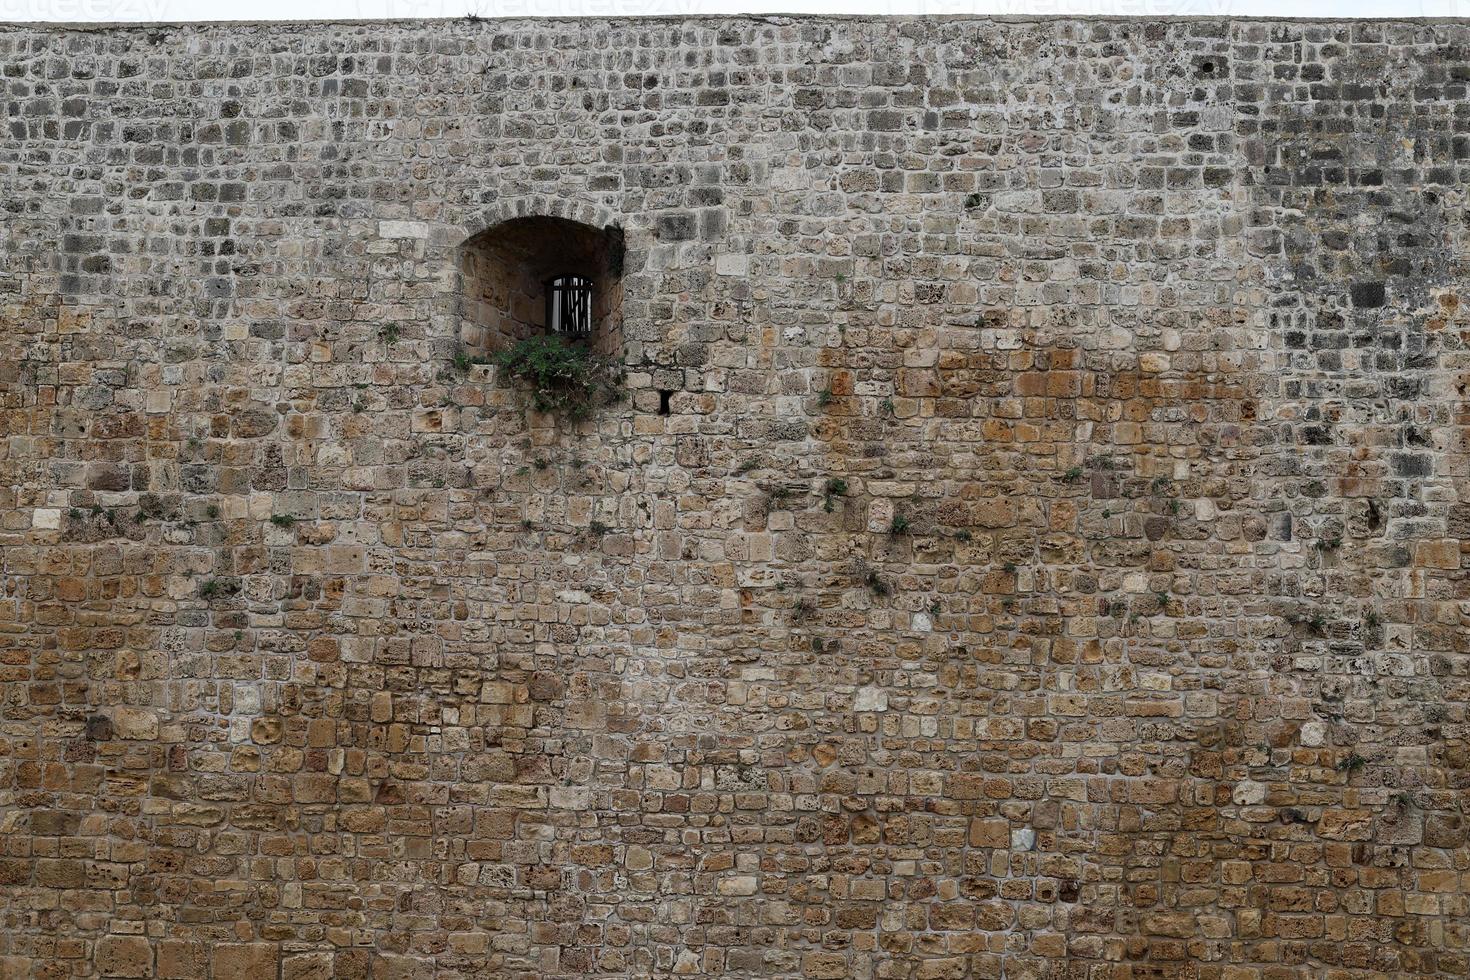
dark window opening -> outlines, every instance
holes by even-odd
[[[465,346],[472,353],[491,354],[539,334],[552,334],[608,355],[622,354],[623,236],[618,228],[599,229],[568,219],[545,216],[529,216],[507,220],[464,242],[459,254],[461,335]]]
[[[673,392],[670,390],[660,390],[659,394],[660,400],[658,414],[664,416],[669,415],[671,410],[671,399]]]
[[[552,332],[580,338],[593,332],[593,281],[579,276],[559,276],[545,283],[546,303],[545,323]]]

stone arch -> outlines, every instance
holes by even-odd
[[[574,276],[592,283],[593,329],[575,339],[604,353],[617,354],[622,348],[622,284],[624,244],[622,230],[609,209],[588,203],[543,195],[531,195],[503,200],[479,213],[468,225],[455,251],[460,339],[469,350],[485,354],[541,332],[556,332],[548,296],[551,282]]]
[[[578,199],[549,194],[527,194],[502,199],[477,212],[461,225],[460,246],[505,222],[516,218],[533,217],[559,218],[600,229],[611,227],[622,229],[621,217],[609,208]]]

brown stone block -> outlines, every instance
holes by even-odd
[[[153,950],[146,938],[135,936],[104,936],[97,941],[94,956],[94,964],[101,975],[107,977],[149,977],[153,975]]]
[[[433,960],[392,954],[379,954],[374,956],[372,963],[371,980],[432,980],[434,973]]]
[[[276,980],[278,949],[274,943],[243,943],[239,944],[220,944],[213,949],[213,980]]]
[[[115,736],[120,739],[139,740],[152,740],[158,738],[159,724],[157,716],[152,709],[146,708],[120,706],[112,709],[111,721]]]
[[[78,860],[39,859],[36,863],[35,872],[36,883],[42,886],[60,888],[73,888],[82,886],[85,876],[82,862]]]
[[[948,795],[954,799],[963,800],[981,799],[984,795],[984,776],[977,774],[967,773],[949,775],[947,782]]]
[[[203,942],[191,940],[165,939],[159,942],[157,960],[157,976],[163,980],[196,980],[207,976],[208,958]]]
[[[1010,821],[1004,818],[977,818],[971,821],[969,832],[969,841],[972,847],[1010,848]]]
[[[334,802],[336,798],[337,782],[333,775],[322,773],[303,773],[292,778],[292,796],[299,803],[319,803]]]
[[[368,950],[354,949],[336,953],[334,960],[334,980],[367,980],[373,954]]]
[[[969,960],[965,957],[947,957],[943,958],[927,959],[920,962],[918,971],[916,975],[919,980],[962,980],[966,975]]]
[[[838,980],[851,976],[846,957],[842,953],[826,952],[813,952],[804,954],[801,961],[802,975],[813,980]]]
[[[19,956],[0,956],[0,980],[29,980],[32,976],[32,961],[29,957]]]
[[[1419,567],[1439,569],[1460,569],[1460,541],[1453,539],[1432,541],[1422,541],[1418,543],[1415,553],[1415,562]]]
[[[282,980],[334,980],[334,957],[331,951],[318,951],[308,953],[286,956],[282,963]]]

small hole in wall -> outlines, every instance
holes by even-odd
[[[670,405],[673,392],[670,390],[660,390],[659,394],[660,400],[658,414],[662,416],[668,416],[670,413]]]

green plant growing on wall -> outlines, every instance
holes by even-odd
[[[379,329],[378,335],[385,343],[390,344],[397,343],[400,338],[400,327],[396,324],[387,324]]]
[[[270,522],[277,527],[286,528],[290,528],[295,524],[297,519],[294,515],[286,514],[277,514],[270,517]]]
[[[1059,478],[1062,482],[1073,483],[1079,482],[1084,472],[1082,466],[1073,466],[1064,472]]]
[[[212,578],[202,583],[198,593],[200,597],[207,600],[233,594],[239,591],[239,585],[226,580]]]
[[[834,499],[845,494],[849,488],[846,481],[840,478],[828,478],[825,483],[823,490],[824,510],[830,514],[834,509]]]
[[[766,489],[766,509],[768,513],[782,502],[794,496],[795,491],[789,487],[781,484],[774,484]]]
[[[901,513],[896,513],[892,519],[890,526],[890,532],[896,535],[900,535],[908,533],[911,527],[911,522],[909,518]]]
[[[452,359],[452,363],[455,369],[462,373],[467,373],[471,367],[491,363],[487,358],[479,356],[471,356],[461,350],[455,354]]]
[[[883,596],[888,594],[889,588],[879,575],[876,569],[870,566],[861,558],[857,558],[854,563],[854,569],[855,577],[865,585],[874,595]]]
[[[617,400],[624,374],[616,361],[553,335],[539,335],[522,340],[495,357],[496,364],[529,389],[534,407],[541,412],[562,412],[574,419],[587,418],[597,407]]]
[[[815,606],[808,598],[802,597],[797,600],[793,605],[791,611],[791,621],[794,623],[801,623],[807,621],[815,614],[816,610]]]
[[[829,405],[833,398],[833,392],[830,385],[818,392],[817,399],[817,403],[819,407],[825,407]]]

